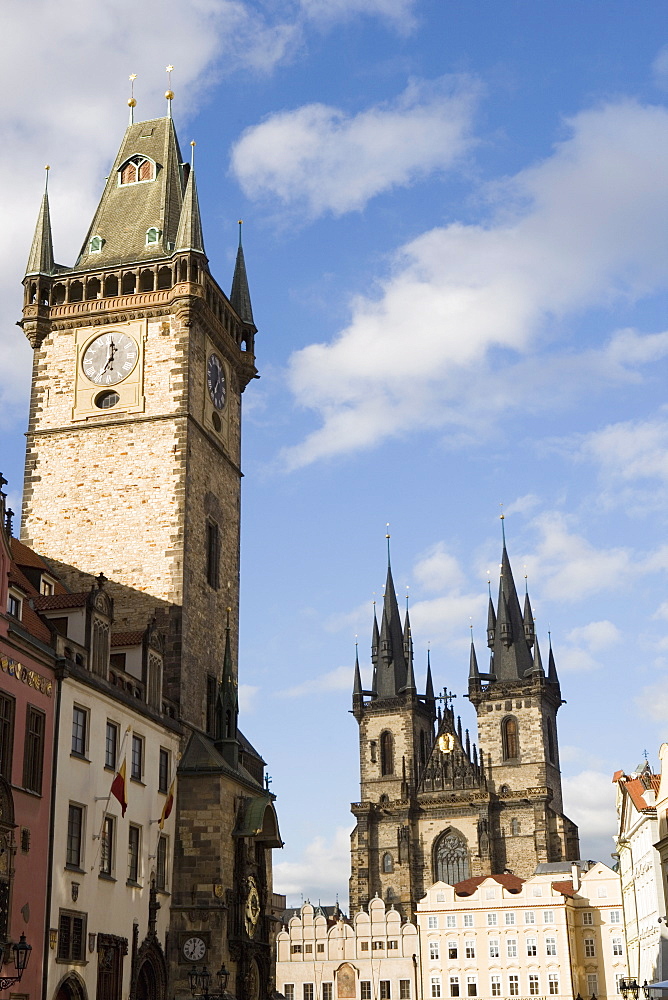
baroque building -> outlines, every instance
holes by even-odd
[[[254,339],[256,335],[241,240],[229,296],[210,273],[204,244],[193,161],[183,159],[171,115],[172,91],[167,91],[168,116],[140,122],[130,120],[76,262],[68,267],[54,260],[48,192],[44,194],[26,271],[22,327],[34,351],[21,530],[22,545],[39,555],[68,598],[44,603],[41,609],[75,652],[79,643],[82,694],[72,689],[67,711],[88,713],[89,737],[81,755],[92,768],[103,767],[103,717],[157,745],[141,781],[159,796],[151,807],[145,795],[136,826],[145,825],[145,868],[124,872],[138,851],[125,813],[110,812],[118,848],[118,878],[132,883],[133,899],[155,887],[148,933],[158,952],[166,945],[163,976],[114,981],[104,997],[189,995],[188,972],[194,962],[231,971],[228,988],[242,1000],[257,1000],[273,991],[272,940],[277,906],[272,894],[271,849],[282,845],[262,757],[238,728],[238,618],[242,392],[256,375]],[[90,989],[60,943],[61,930],[50,929],[60,964],[47,984],[47,998],[86,1000]],[[176,769],[174,823],[166,848],[160,848],[155,832],[162,797],[159,745],[168,750]],[[104,914],[105,873],[88,868],[69,910],[75,915],[82,902]],[[97,821],[81,827],[82,858],[109,866],[109,854],[96,849]],[[136,724],[110,707],[116,690],[141,700],[144,719]],[[173,853],[173,869],[161,887],[159,849]],[[135,949],[132,907],[125,907],[126,945]],[[55,873],[68,868],[70,845],[52,858]],[[170,933],[157,939],[154,929],[168,926]]]
[[[563,815],[556,718],[562,700],[554,657],[550,646],[547,671],[543,666],[528,593],[521,608],[504,539],[497,606],[489,601],[487,629],[490,663],[486,672],[479,669],[476,651],[471,642],[468,697],[477,712],[478,738],[477,746],[454,714],[450,692],[435,697],[429,662],[424,693],[419,695],[415,679],[409,611],[401,622],[389,561],[380,628],[374,614],[372,637],[372,689],[363,691],[358,661],[355,668],[353,713],[358,723],[361,784],[360,801],[351,804],[357,822],[351,838],[350,906],[352,914],[377,894],[411,919],[417,903],[436,880],[453,885],[472,876],[509,872],[525,879],[533,874],[537,864],[573,860],[578,858],[578,828]]]

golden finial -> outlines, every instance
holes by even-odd
[[[191,149],[191,168],[194,168],[194,152],[196,144],[196,143],[193,139],[190,143]]]
[[[168,88],[165,93],[165,97],[168,102],[168,117],[171,117],[171,102],[174,97],[174,93],[171,88],[171,74],[175,68],[170,64],[166,67],[166,71],[168,75]]]
[[[134,119],[134,109],[137,103],[136,99],[134,97],[134,82],[137,75],[133,73],[129,75],[129,80],[131,84],[131,95],[127,102],[128,106],[130,109],[130,116],[129,123],[133,125]]]
[[[45,170],[45,194],[48,189],[48,178],[50,169],[50,165],[46,164],[44,168]]]

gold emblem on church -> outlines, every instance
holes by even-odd
[[[439,736],[437,743],[437,746],[440,752],[446,754],[451,753],[454,748],[455,744],[454,736],[450,733],[444,733]]]

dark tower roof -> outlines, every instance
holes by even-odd
[[[407,684],[407,666],[404,650],[403,633],[389,559],[379,639],[377,674],[377,698],[396,697]]]
[[[230,301],[233,307],[243,322],[248,325],[254,326],[251,302],[242,243],[240,222],[239,227],[239,242],[231,290]]]
[[[172,254],[175,246],[184,196],[184,171],[177,137],[171,117],[129,124],[122,142],[74,270],[89,269],[134,262],[151,262]],[[150,160],[153,165],[153,179],[134,183],[121,184],[119,174],[122,167],[135,156]],[[97,235],[103,241],[100,251],[91,251],[90,240]],[[155,243],[147,243],[147,232],[152,228],[158,229],[159,237]]]
[[[191,168],[188,176],[174,249],[178,251],[191,250],[204,253],[204,246],[200,212],[194,168]]]
[[[476,653],[473,638],[471,638],[470,655],[470,660],[469,679],[479,679],[479,672]]]
[[[525,633],[523,612],[520,607],[506,546],[504,540],[496,617],[496,624],[492,648],[493,652],[494,674],[497,680],[502,681],[521,679],[530,673],[533,667],[533,658]]]
[[[45,189],[39,213],[32,244],[26,269],[26,275],[41,274],[50,275],[54,270],[54,262],[48,193]]]

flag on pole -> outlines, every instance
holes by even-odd
[[[175,779],[173,779],[170,786],[163,808],[159,825],[160,830],[164,829],[164,824],[166,820],[170,815],[172,811],[174,800],[174,787]]]
[[[127,807],[126,780],[126,760],[124,758],[122,763],[112,782],[111,788],[111,792],[117,799],[121,806],[122,817],[124,817]]]

